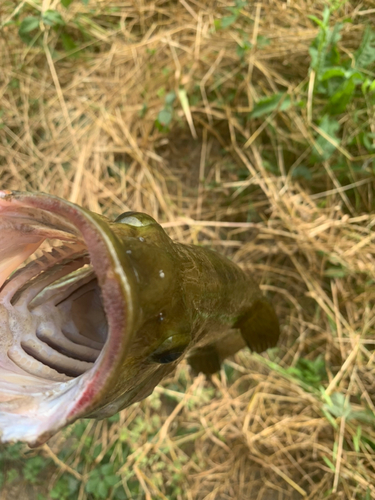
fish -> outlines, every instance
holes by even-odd
[[[254,279],[236,264],[216,251],[200,246],[189,245],[173,241],[153,217],[141,212],[124,212],[113,221],[56,196],[44,193],[1,190],[0,195],[0,442],[23,442],[33,447],[43,444],[61,429],[81,418],[104,419],[149,396],[160,381],[175,369],[180,360],[186,358],[194,373],[204,372],[208,377],[219,370],[223,360],[245,346],[259,353],[276,345],[280,334],[279,321],[272,304],[264,297]]]

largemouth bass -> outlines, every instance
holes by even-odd
[[[60,429],[81,417],[104,418],[148,396],[163,377],[172,371],[185,355],[195,372],[213,373],[219,369],[222,360],[247,345],[250,349],[260,352],[276,344],[279,336],[279,324],[273,308],[261,293],[257,284],[234,263],[214,251],[173,242],[153,218],[143,213],[129,212],[120,215],[114,222],[57,197],[46,194],[0,191],[0,442],[24,441],[33,447],[42,444]]]

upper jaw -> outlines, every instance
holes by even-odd
[[[82,416],[93,413],[101,407],[105,398],[113,389],[116,379],[116,370],[123,362],[132,336],[134,317],[132,294],[128,277],[126,257],[117,253],[118,241],[103,218],[59,198],[44,194],[34,194],[0,191],[0,226],[2,237],[0,241],[0,298],[0,438],[3,442],[21,440],[33,445],[41,444],[62,427]],[[34,303],[23,299],[32,290],[30,286],[15,300],[16,288],[37,270],[27,268],[7,282],[9,276],[48,239],[63,241],[65,250],[60,251],[60,259],[71,260],[71,271],[80,264],[91,262],[81,283],[87,287],[94,275],[98,285],[108,328],[107,337],[95,362],[81,361],[79,374],[65,370],[63,376],[52,367],[55,377],[48,377],[43,371],[39,378],[24,362],[32,362],[26,358],[33,354],[31,341],[39,327],[46,330],[47,315],[51,311],[45,307],[48,296],[33,297]],[[46,266],[48,282],[48,273],[58,275],[58,271],[47,262]],[[26,356],[17,365],[17,353]],[[54,356],[58,360],[63,360],[59,344],[60,351]],[[49,295],[61,292],[49,288]],[[86,349],[98,347],[93,344]],[[38,260],[34,267],[42,264]]]

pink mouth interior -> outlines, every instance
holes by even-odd
[[[0,222],[0,441],[11,441],[20,440],[35,444],[43,436],[64,425],[69,415],[82,394],[83,388],[89,383],[106,350],[108,327],[100,290],[85,242],[77,229],[64,219],[43,210],[9,206],[1,209]]]

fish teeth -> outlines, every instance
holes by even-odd
[[[12,298],[12,303],[23,303],[28,304],[41,292],[56,281],[74,271],[82,267],[86,262],[84,258],[78,258],[65,263],[61,262],[57,262],[54,267],[45,269],[44,272],[38,274],[32,282],[26,284],[26,288],[18,289]]]
[[[44,271],[46,271],[53,266],[57,266],[64,260],[70,258],[71,260],[75,260],[86,254],[86,250],[83,252],[81,248],[78,252],[76,246],[63,245],[62,247],[56,247],[51,250],[53,251],[43,251],[42,255],[16,271],[11,277],[6,280],[0,292],[0,299],[4,297],[7,301],[11,301],[14,294],[18,291],[31,280],[36,277]]]

